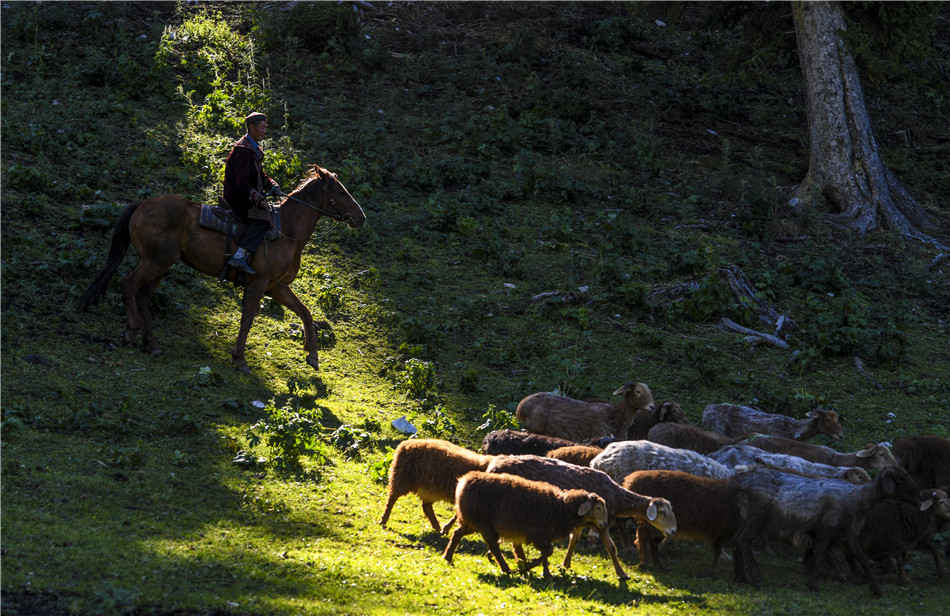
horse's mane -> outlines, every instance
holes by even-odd
[[[306,177],[297,185],[293,192],[296,192],[312,190],[316,180],[327,179],[335,177],[334,174],[326,169],[314,164],[308,169]]]

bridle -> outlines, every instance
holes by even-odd
[[[283,192],[277,193],[282,197],[304,205],[336,221],[349,224],[352,220],[351,214],[342,215],[332,212],[327,211],[310,203]],[[329,189],[330,181],[336,181],[335,177],[330,175],[329,181],[323,178],[324,182],[323,192],[324,196],[323,202],[332,206],[336,205],[335,200],[329,197],[328,193]]]

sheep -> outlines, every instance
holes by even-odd
[[[859,467],[834,466],[812,462],[793,455],[768,452],[755,446],[738,444],[725,447],[706,455],[710,458],[732,469],[742,466],[768,466],[779,470],[792,471],[813,476],[843,479],[852,483],[861,484],[870,482],[870,477],[864,469]]]
[[[547,457],[559,460],[580,466],[589,467],[591,460],[605,450],[601,447],[596,447],[581,445],[576,445],[559,448],[549,451],[546,455]]]
[[[590,524],[599,529],[606,528],[608,517],[607,508],[603,498],[592,492],[578,489],[562,490],[546,483],[531,481],[512,475],[473,471],[460,478],[455,495],[455,514],[459,524],[442,555],[449,565],[462,537],[478,531],[488,546],[491,555],[504,573],[509,574],[510,570],[500,550],[499,539],[507,539],[517,544],[531,543],[541,552],[540,557],[530,562],[521,561],[518,566],[523,572],[542,564],[545,579],[551,579],[548,558],[553,552],[552,543],[566,538],[580,527]]]
[[[901,467],[905,468],[921,489],[939,488],[950,484],[950,439],[933,436],[920,436],[902,437],[893,443],[892,452]]]
[[[905,503],[885,501],[877,504],[871,509],[859,534],[859,544],[870,559],[889,566],[896,566],[899,584],[910,584],[905,568],[906,555],[908,551],[917,548],[926,548],[933,557],[937,574],[940,579],[946,579],[946,574],[937,549],[932,540],[939,526],[950,520],[950,499],[944,490],[928,489],[921,492],[922,504],[918,508]]]
[[[672,448],[645,440],[623,441],[612,443],[600,454],[591,461],[591,468],[604,471],[616,481],[621,484],[624,478],[631,473],[641,470],[678,470],[701,476],[722,479],[732,475],[730,469],[706,456],[690,450]]]
[[[676,519],[668,501],[661,498],[649,498],[626,490],[603,472],[554,459],[528,455],[516,456],[499,456],[490,463],[487,469],[488,473],[505,473],[522,477],[529,480],[544,482],[562,489],[580,489],[595,493],[604,499],[607,508],[608,524],[618,518],[634,517],[640,525],[652,525],[663,537],[672,536],[676,531]],[[608,532],[600,532],[600,538],[611,559],[619,579],[629,579],[618,561],[616,547]],[[577,532],[572,535],[562,566],[568,569],[581,533]]]
[[[437,501],[454,502],[456,488],[459,478],[470,471],[485,469],[494,457],[480,454],[443,440],[433,439],[409,439],[400,443],[395,450],[389,471],[388,496],[384,512],[379,523],[385,528],[396,499],[413,492],[421,499],[423,512],[434,530],[446,534],[454,522],[454,516],[441,528],[431,505]]]
[[[880,470],[898,465],[888,446],[871,444],[860,450],[854,452],[842,453],[827,447],[780,437],[772,437],[760,435],[754,437],[743,441],[743,443],[774,453],[793,455],[812,462],[836,466],[858,467],[868,470]]]
[[[662,470],[645,470],[632,473],[623,480],[623,488],[640,494],[665,498],[671,503],[677,519],[677,538],[704,540],[710,543],[713,549],[712,574],[717,574],[723,547],[731,542],[739,527],[740,520],[733,493],[726,486],[726,480],[701,477],[680,471]],[[649,525],[637,525],[636,544],[642,565],[661,567],[658,548],[663,536]]]
[[[652,411],[642,410],[637,411],[627,432],[626,440],[640,440],[647,439],[648,433],[653,427],[661,423],[688,424],[687,417],[680,405],[668,400]]]
[[[805,419],[797,420],[785,415],[768,413],[746,406],[727,404],[713,404],[705,407],[701,421],[712,431],[731,437],[739,437],[754,433],[758,433],[789,438],[805,442],[820,433],[825,434],[836,440],[842,439],[843,433],[837,412],[818,408],[809,413]]]
[[[580,443],[588,439],[608,436],[621,437],[626,434],[636,412],[641,409],[652,410],[655,404],[649,387],[642,383],[629,383],[615,391],[613,395],[622,397],[621,403],[601,402],[586,402],[550,393],[534,393],[522,399],[516,409],[516,416],[529,432],[562,438]]]
[[[729,437],[713,432],[707,431],[692,425],[676,423],[660,423],[649,430],[646,439],[670,447],[681,449],[688,449],[705,455],[741,441],[745,437]]]
[[[920,491],[905,470],[896,467],[884,469],[872,482],[860,486],[836,479],[817,479],[760,467],[737,473],[727,481],[727,489],[734,489],[741,522],[735,541],[734,575],[737,582],[746,581],[746,565],[752,584],[761,586],[761,575],[752,550],[752,542],[761,531],[771,531],[791,540],[797,546],[807,548],[808,588],[817,592],[819,570],[833,541],[842,541],[849,555],[861,565],[872,593],[877,597],[882,594],[869,562],[858,542],[858,534],[868,513],[875,504],[889,498],[918,505]]]
[[[491,455],[507,454],[512,455],[536,455],[543,456],[555,449],[579,444],[570,440],[528,432],[505,429],[491,432],[483,439],[480,450],[482,454]],[[603,447],[614,439],[608,437],[598,437],[584,442],[589,445]]]

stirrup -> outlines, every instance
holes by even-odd
[[[243,271],[248,274],[254,275],[256,273],[250,266],[247,261],[247,256],[245,255],[244,257],[239,259],[233,256],[228,260],[228,264]]]

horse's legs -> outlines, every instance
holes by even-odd
[[[304,350],[307,354],[306,361],[314,370],[319,370],[317,343],[312,316],[310,311],[300,300],[288,285],[281,284],[269,290],[267,294],[292,311],[302,320],[305,339]]]
[[[143,338],[143,342],[149,352],[154,356],[158,356],[164,354],[154,335],[150,315],[150,301],[164,274],[162,274],[141,287],[137,295],[137,303],[143,328],[142,334]]]
[[[239,332],[232,354],[232,360],[237,370],[245,374],[251,374],[245,358],[245,348],[248,335],[259,308],[260,303],[265,293],[268,280],[262,277],[257,277],[250,280],[244,290],[242,305],[242,313]]]

